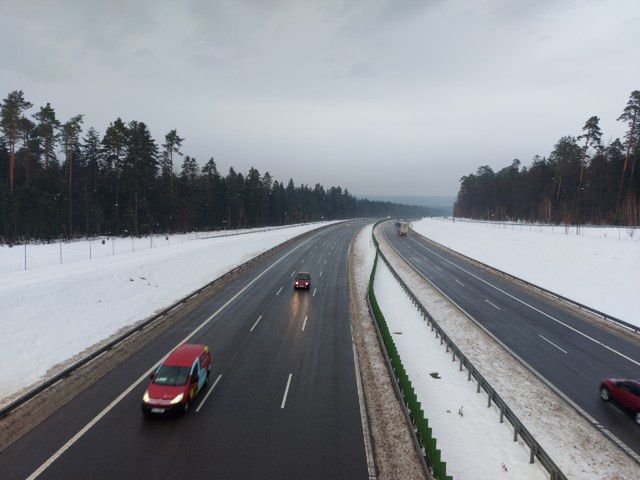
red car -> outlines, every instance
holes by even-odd
[[[636,424],[640,425],[640,380],[622,379],[605,379],[601,382],[600,389],[600,397],[604,402],[614,401],[632,413]]]
[[[183,344],[172,351],[156,372],[151,374],[151,381],[142,399],[142,410],[145,415],[176,413],[183,413],[187,411],[192,400],[203,388],[209,379],[211,364],[211,355],[208,346],[199,344]]]
[[[301,288],[308,289],[310,288],[310,283],[311,277],[310,273],[306,272],[298,272],[295,277],[294,282],[294,288],[297,289]]]

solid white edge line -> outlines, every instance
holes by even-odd
[[[498,306],[487,299],[485,299],[485,302],[492,306],[498,310],[501,310],[500,306],[499,308]]]
[[[281,409],[284,409],[285,407],[286,402],[289,389],[292,377],[292,373],[290,373],[288,377],[288,380],[285,389],[281,405]]]
[[[305,329],[308,317],[309,316],[305,316],[304,321],[302,326],[301,331],[304,331]]]
[[[355,372],[357,389],[359,404],[361,423],[363,431],[363,435],[365,450],[367,461],[368,475],[370,480],[376,478],[375,462],[371,442],[371,437],[367,415],[366,406],[362,383],[355,341],[353,334],[353,327],[351,324],[352,346]]]
[[[260,315],[257,319],[255,323],[253,325],[250,330],[250,332],[252,332],[258,324],[262,318],[262,315]]]
[[[281,286],[278,291],[277,291],[275,295],[278,296],[281,292],[283,289],[283,287]]]
[[[541,381],[572,407],[607,438],[609,439],[638,463],[640,463],[640,456],[614,434],[599,424],[593,417],[537,370],[516,353],[501,340],[452,299],[437,286],[426,276],[412,265],[408,260],[390,241],[383,227],[383,234],[389,244],[404,261],[411,268],[426,281],[453,305],[471,320],[497,343],[528,369]]]
[[[466,273],[471,276],[511,298],[537,312],[580,335],[636,365],[640,367],[640,362],[620,352],[600,341],[590,336],[543,311],[512,295],[498,287],[468,271],[464,268],[432,251],[430,248],[418,242],[414,238],[408,237],[414,242],[426,249],[434,255]]]
[[[223,374],[219,374],[215,381],[200,403],[198,407],[196,409],[196,413],[198,413],[212,392],[220,380]]]
[[[186,342],[195,335],[230,304],[241,295],[264,275],[286,258],[318,235],[316,234],[288,252],[281,257],[264,270],[205,320],[189,334],[173,347],[157,362],[129,386],[62,446],[37,469],[32,474],[28,476],[26,480],[34,480],[42,473],[74,444],[102,418],[139,385],[142,381],[146,380],[153,371],[168,357],[169,353],[179,346]]]
[[[556,344],[545,337],[543,335],[539,334],[540,339],[541,338],[559,350],[566,354],[568,353],[568,352],[560,347]]]

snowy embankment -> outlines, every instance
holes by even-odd
[[[38,381],[52,368],[122,329],[146,318],[251,258],[293,237],[333,222],[323,222],[232,236],[215,237],[181,242],[173,241],[160,248],[151,248],[108,256],[43,267],[32,270],[0,273],[0,402],[21,389]],[[32,244],[31,249],[39,248]]]
[[[422,235],[472,258],[595,309],[636,325],[640,325],[640,296],[637,291],[640,286],[640,230],[617,228],[581,227],[576,235],[576,227],[530,225],[526,224],[499,224],[488,222],[463,221],[439,218],[426,218],[412,223],[412,228]]]
[[[500,411],[494,405],[488,409],[486,393],[476,393],[476,383],[467,381],[466,371],[459,371],[459,364],[452,361],[451,356],[440,343],[383,262],[379,260],[374,285],[377,300],[389,327],[408,375],[411,380],[442,454],[443,461],[447,462],[447,473],[460,480],[471,479],[492,479],[497,478],[531,480],[548,478],[548,474],[539,462],[529,465],[529,449],[521,440],[513,442],[512,431],[508,423],[499,424]]]
[[[141,237],[100,237],[76,239],[69,241],[56,241],[49,243],[33,243],[10,245],[0,243],[0,274],[21,270],[30,270],[49,266],[114,256],[153,248],[157,248],[195,240],[227,236],[235,236],[253,232],[259,232],[301,226],[305,224],[296,224],[287,226],[267,227],[248,229],[206,231],[202,232],[191,232],[180,234],[157,234]]]

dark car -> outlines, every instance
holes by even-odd
[[[310,273],[306,272],[299,272],[295,275],[294,284],[294,288],[297,289],[301,288],[308,289],[310,288],[311,277]]]
[[[636,424],[640,425],[640,380],[624,379],[605,379],[601,381],[600,390],[600,396],[602,400],[606,402],[613,401],[628,410],[633,416]]]

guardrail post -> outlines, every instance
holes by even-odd
[[[534,443],[530,450],[530,456],[529,463],[532,464],[534,463],[535,455],[537,452],[538,447],[537,443]]]
[[[505,411],[505,407],[503,404],[500,408],[500,423],[503,423]]]
[[[478,379],[477,388],[477,393],[480,393],[481,387],[481,379]]]
[[[514,440],[512,441],[516,442],[518,438],[519,428],[519,426],[517,422],[515,422],[514,427]]]
[[[487,407],[491,407],[493,391],[491,390],[489,390],[488,394],[488,398]]]

